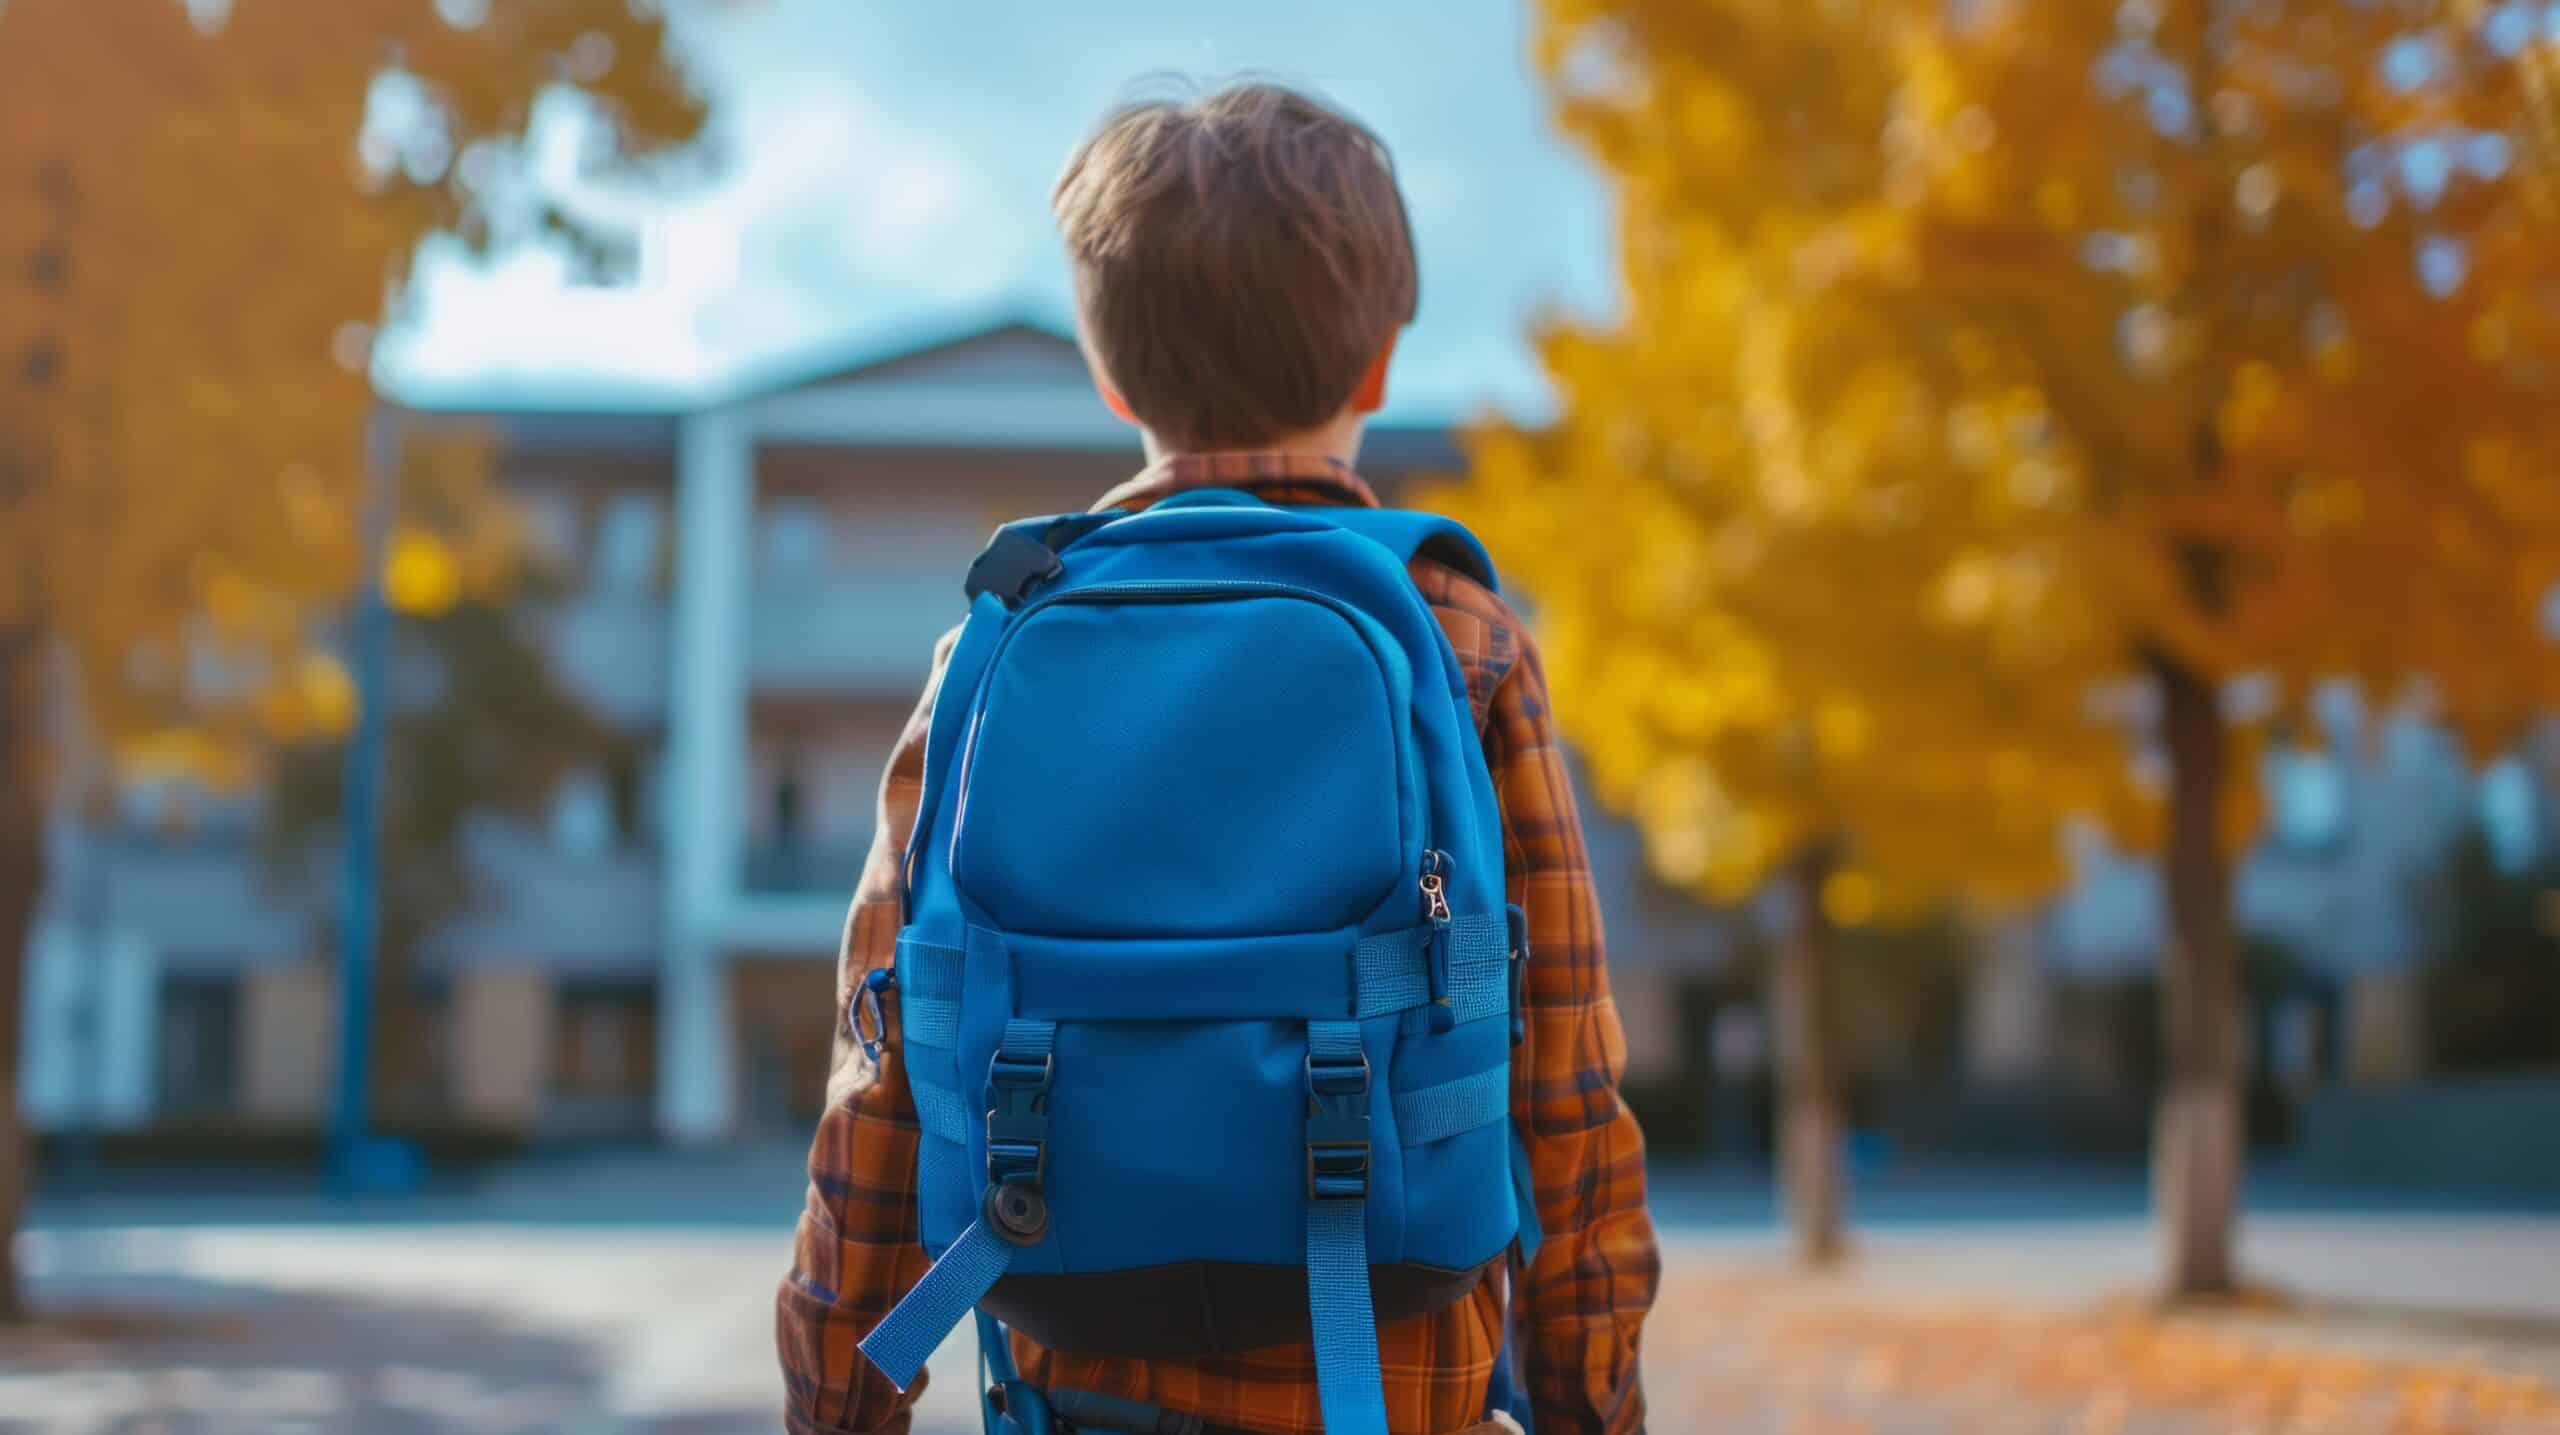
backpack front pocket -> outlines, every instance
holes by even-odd
[[[1355,928],[1387,899],[1416,844],[1416,797],[1400,722],[1410,678],[1351,613],[1313,594],[1260,583],[1088,587],[1024,610],[990,663],[964,756],[951,866],[954,882],[998,926],[1010,932],[1089,937],[1258,936]]]

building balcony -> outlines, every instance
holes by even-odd
[[[433,940],[431,957],[440,964],[469,965],[493,962],[530,962],[563,974],[603,976],[654,970],[663,943],[663,900],[659,858],[655,852],[627,847],[593,853],[568,851],[539,833],[495,821],[474,823],[467,839],[483,893],[473,909],[446,923]]]
[[[766,841],[748,845],[744,859],[744,889],[751,895],[822,895],[842,899],[852,895],[868,852],[868,837],[846,840]]]
[[[670,609],[664,598],[642,594],[622,595],[588,594],[552,605],[537,621],[552,668],[568,691],[582,698],[604,717],[629,728],[655,722],[664,712],[669,681]]]
[[[886,694],[913,696],[928,672],[935,641],[965,615],[956,576],[941,584],[891,582],[884,576],[760,586],[751,596],[747,658],[749,680],[759,692],[809,696],[877,697]]]
[[[92,920],[144,944],[162,966],[224,968],[267,958],[300,956],[317,949],[335,889],[271,869],[250,832],[223,830],[180,839],[137,833],[120,834],[109,849],[107,866],[92,877],[66,870],[55,890],[61,917],[76,927]]]
[[[936,585],[848,579],[760,586],[750,597],[746,651],[748,679],[757,692],[812,697],[912,697],[929,669],[934,643],[963,616],[956,578]],[[672,642],[670,604],[658,597],[588,595],[556,604],[537,621],[549,658],[565,687],[617,724],[632,728],[656,723],[667,710]]]

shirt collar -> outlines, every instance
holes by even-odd
[[[1142,509],[1178,492],[1207,487],[1238,488],[1280,505],[1379,507],[1374,490],[1348,465],[1328,456],[1299,452],[1262,450],[1179,454],[1162,458],[1111,490],[1094,506],[1096,511],[1111,508]]]

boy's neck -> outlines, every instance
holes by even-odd
[[[1330,459],[1347,467],[1355,467],[1366,423],[1366,414],[1350,412],[1328,424],[1249,445],[1219,446],[1179,446],[1163,443],[1153,432],[1141,430],[1143,450],[1150,466],[1190,454],[1248,449],[1252,451],[1298,454]]]

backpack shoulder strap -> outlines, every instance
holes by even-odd
[[[1339,507],[1311,507],[1298,509],[1373,540],[1392,551],[1401,562],[1409,563],[1418,556],[1446,564],[1491,590],[1500,591],[1494,564],[1478,539],[1456,520],[1437,514],[1410,510]]]

